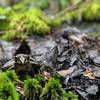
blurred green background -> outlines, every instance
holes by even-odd
[[[66,26],[74,26],[79,28],[80,29],[84,30],[86,29],[88,34],[92,35],[93,36],[100,36],[100,0],[0,0],[0,38],[2,39],[11,40],[17,38],[21,38],[26,37],[32,35],[38,35],[42,36],[50,34],[54,32],[54,30],[56,30]],[[70,9],[72,10],[67,10]],[[90,30],[92,31],[87,31]],[[74,8],[75,7],[77,8]]]

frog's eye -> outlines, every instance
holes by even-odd
[[[15,56],[15,63],[19,64],[23,64],[22,63],[19,56]]]

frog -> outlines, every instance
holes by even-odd
[[[33,55],[21,54],[17,54],[15,57],[3,65],[2,69],[3,71],[10,70],[15,70],[16,73],[21,77],[23,77],[25,74],[33,76],[38,73],[39,73],[39,70],[41,66],[39,63],[40,62],[35,61],[35,59],[31,56]]]
[[[35,58],[35,56],[38,56],[36,55],[31,53],[31,51],[30,47],[29,47],[27,42],[25,41],[27,40],[23,40],[20,45],[18,49],[16,51],[12,58],[13,59],[11,59],[8,61],[1,67],[2,71],[11,70],[15,70],[16,74],[20,75],[19,76],[19,77],[23,77],[26,73],[28,75],[35,76],[33,75],[39,73],[39,69],[41,65],[40,66],[39,60],[38,62]]]

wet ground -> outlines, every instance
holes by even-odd
[[[52,66],[61,77],[61,81],[63,85],[63,88],[67,91],[72,90],[76,92],[79,96],[80,100],[99,100],[100,98],[99,93],[100,95],[100,40],[97,38],[91,37],[86,34],[85,33],[87,29],[85,30],[80,30],[74,27],[68,27],[56,32],[51,36],[40,37],[36,36],[31,37],[26,40],[31,50],[31,55],[33,55],[36,60],[36,62],[39,61],[44,65],[47,65]],[[6,62],[7,62],[11,59],[13,59],[15,53],[21,44],[21,42],[19,41],[15,42],[8,42],[1,40],[0,41],[0,65],[3,66],[4,66]],[[21,50],[27,49],[26,47]]]

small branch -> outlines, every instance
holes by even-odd
[[[78,9],[80,6],[85,0],[81,0],[79,3],[72,5],[66,8],[62,11],[54,16],[54,19],[63,15],[67,12],[69,12],[73,10]]]

